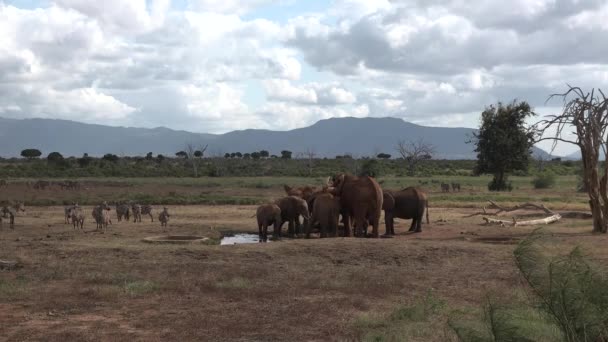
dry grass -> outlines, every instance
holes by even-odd
[[[172,216],[167,230],[143,218],[144,223],[114,222],[107,233],[95,232],[88,206],[84,233],[65,224],[61,207],[28,207],[28,211],[17,218],[14,231],[5,226],[0,232],[0,259],[18,259],[25,267],[12,271],[0,271],[0,336],[6,340],[51,341],[79,340],[146,341],[171,340],[261,340],[265,341],[388,340],[443,341],[452,337],[444,325],[451,310],[477,307],[487,291],[509,293],[523,286],[513,264],[512,252],[516,242],[533,228],[504,228],[482,226],[480,217],[462,218],[478,209],[432,207],[431,224],[423,226],[423,233],[412,235],[405,233],[410,222],[398,221],[398,237],[391,239],[357,239],[351,238],[283,240],[266,244],[227,246],[205,245],[151,245],[140,242],[143,237],[163,234],[200,235],[218,239],[222,232],[256,232],[254,218],[255,206],[170,206]],[[553,233],[552,245],[557,251],[581,244],[597,259],[604,260],[608,255],[604,248],[606,237],[592,235],[590,221],[566,219],[547,228]],[[420,307],[429,293],[441,307],[427,312]],[[271,197],[279,192],[274,189],[261,189]],[[567,202],[555,206],[572,207]]]

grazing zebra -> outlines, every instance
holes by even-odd
[[[153,207],[149,205],[145,205],[141,206],[141,215],[149,215],[151,219],[151,222],[154,222],[153,217]],[[141,221],[141,218],[140,219]]]
[[[441,183],[441,191],[444,192],[450,192],[450,185],[446,183]]]
[[[161,227],[166,227],[169,220],[170,215],[167,208],[165,207],[164,207],[162,212],[158,215],[158,219],[161,223]]]
[[[69,212],[73,225],[74,229],[77,229],[80,225],[80,229],[83,229],[85,217],[83,210],[76,204],[75,205],[71,207]]]
[[[460,192],[460,183],[451,183],[452,189],[455,193],[456,191]]]
[[[141,222],[141,215],[142,209],[141,205],[137,204],[133,204],[131,207],[132,214],[134,218],[134,222]]]
[[[130,217],[130,212],[131,210],[127,204],[116,204],[116,213],[119,223],[123,218],[127,221],[129,221]]]

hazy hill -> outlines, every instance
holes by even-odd
[[[420,126],[395,118],[334,118],[320,121],[308,127],[288,131],[250,130],[235,131],[224,134],[204,134],[160,128],[152,129],[117,127],[87,124],[63,120],[41,119],[27,119],[21,120],[0,118],[0,155],[6,157],[19,155],[20,151],[26,148],[39,148],[45,155],[55,150],[67,156],[79,156],[86,152],[93,156],[108,153],[123,155],[143,155],[149,152],[172,155],[179,150],[183,150],[186,143],[192,143],[196,145],[209,144],[209,152],[215,153],[234,152],[249,152],[265,149],[276,155],[285,149],[297,153],[312,149],[321,157],[325,156],[329,157],[349,153],[355,156],[365,156],[383,152],[396,156],[395,145],[398,140],[416,140],[421,138],[435,146],[437,152],[435,157],[449,159],[474,159],[473,145],[466,143],[474,130],[467,128],[449,128]],[[546,153],[538,149],[535,153]]]

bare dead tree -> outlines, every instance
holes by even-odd
[[[593,218],[593,231],[604,233],[608,232],[608,195],[607,191],[608,175],[608,163],[604,163],[602,172],[600,174],[599,165],[600,152],[608,161],[608,100],[600,89],[593,89],[589,92],[585,93],[581,88],[568,85],[569,90],[562,94],[551,95],[548,100],[558,97],[563,99],[563,110],[561,114],[547,116],[544,120],[536,124],[541,134],[545,133],[550,127],[557,130],[553,136],[543,137],[538,141],[553,140],[552,153],[558,142],[562,142],[576,145],[580,147],[583,167],[583,180],[585,188],[588,194],[590,207]],[[570,139],[563,136],[565,129],[575,128],[576,139]]]
[[[415,174],[416,168],[422,160],[427,160],[432,159],[432,157],[435,152],[435,147],[431,144],[424,141],[425,140],[421,138],[416,141],[409,141],[401,140],[397,142],[396,150],[402,157],[405,161],[407,166],[408,176],[414,176]]]
[[[194,176],[198,178],[198,166],[199,160],[203,158],[204,154],[208,147],[208,145],[202,146],[202,145],[197,149],[194,144],[190,143],[186,144],[186,151],[187,157],[193,168]]]
[[[307,148],[307,149],[304,153],[304,155],[307,159],[307,164],[309,172],[309,176],[311,176],[313,172],[314,162],[314,158],[316,157],[316,153],[314,149],[312,148]]]

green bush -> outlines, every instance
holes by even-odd
[[[488,300],[483,309],[484,314],[478,318],[462,319],[462,313],[450,319],[449,324],[461,341],[608,341],[608,277],[604,270],[595,264],[577,247],[565,255],[549,256],[544,253],[545,249],[539,246],[543,236],[536,231],[521,242],[514,252],[516,265],[525,282],[530,286],[532,297],[526,302],[518,305],[508,304],[496,304],[496,300]]]
[[[535,189],[547,189],[552,187],[555,185],[556,179],[555,175],[551,172],[544,172],[536,175],[532,181],[532,183]]]

